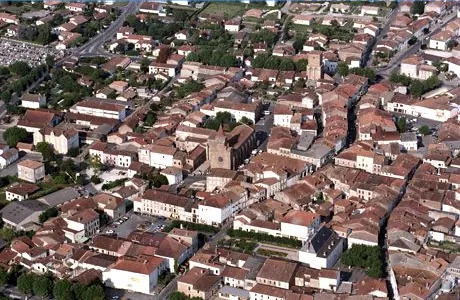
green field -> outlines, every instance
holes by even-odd
[[[245,4],[242,4],[238,2],[212,2],[200,13],[203,14],[208,14],[225,15],[226,17],[231,18],[238,16],[242,16],[247,9]]]

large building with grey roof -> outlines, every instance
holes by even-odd
[[[50,207],[36,200],[25,200],[21,201],[11,202],[0,211],[2,219],[6,226],[11,227],[17,230],[21,230],[26,231],[32,230],[36,228],[39,221],[39,215],[45,211]]]

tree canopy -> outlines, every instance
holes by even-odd
[[[342,255],[341,262],[349,266],[364,268],[368,276],[375,278],[379,278],[383,277],[384,273],[384,269],[382,261],[381,254],[380,250],[378,246],[371,246],[365,245],[355,244]]]
[[[9,127],[11,128],[7,128],[3,134],[3,138],[10,147],[14,147],[16,146],[18,142],[24,141],[27,137],[28,135],[27,131],[23,128],[15,127]]]

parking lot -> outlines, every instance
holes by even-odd
[[[102,232],[105,233],[117,235],[119,237],[124,238],[128,237],[130,233],[136,230],[142,230],[150,232],[156,232],[161,231],[171,222],[166,219],[161,218],[157,217],[147,216],[131,213],[126,215],[127,220],[120,219],[116,220],[108,225]],[[118,225],[121,220],[123,222]]]
[[[47,56],[51,55],[57,58],[63,57],[62,56],[61,52],[53,48],[36,45],[29,43],[16,41],[2,38],[0,41],[0,65],[9,65],[14,62],[19,61],[26,61],[29,65],[34,66],[44,63]]]

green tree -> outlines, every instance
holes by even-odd
[[[104,300],[105,298],[105,296],[103,288],[100,284],[93,284],[85,289],[84,292],[84,299],[100,300]]]
[[[51,207],[39,215],[39,219],[40,223],[43,223],[49,219],[55,217],[57,217],[59,213],[58,209],[54,207]]]
[[[51,26],[48,24],[42,24],[37,27],[38,34],[37,35],[36,42],[41,43],[39,44],[45,45],[51,42],[52,40],[51,30]]]
[[[11,128],[7,128],[3,134],[3,138],[10,147],[14,147],[16,146],[18,142],[24,141],[27,137],[28,135],[27,131],[23,128],[15,127],[9,127]]]
[[[54,63],[55,63],[55,59],[53,55],[47,55],[45,60],[46,64],[48,67],[49,68],[53,67]]]
[[[189,15],[188,15],[187,11],[183,10],[175,9],[173,11],[173,17],[175,21],[180,22],[184,22],[188,19]]]
[[[418,14],[420,15],[424,13],[425,5],[426,4],[422,1],[414,1],[412,5],[411,10],[412,14]]]
[[[355,244],[344,253],[341,260],[343,263],[349,266],[364,268],[368,276],[376,278],[381,278],[384,274],[384,269],[380,250],[378,246],[359,245]]]
[[[155,113],[151,111],[149,111],[146,116],[144,122],[147,126],[152,126],[155,122],[157,117]]]
[[[34,279],[34,275],[27,273],[23,273],[25,274],[20,275],[17,280],[17,288],[23,293],[27,295],[29,295],[33,293]]]
[[[31,69],[27,63],[23,61],[17,61],[11,64],[10,64],[9,68],[11,72],[20,76],[26,76],[31,70]]]
[[[269,69],[278,70],[280,66],[281,60],[278,56],[270,56],[266,61],[264,65],[264,68]]]
[[[171,293],[169,297],[169,300],[202,300],[202,298],[198,297],[189,297],[183,293],[178,291],[174,291],[176,292]]]
[[[305,59],[301,59],[296,62],[296,70],[297,72],[301,72],[306,71],[307,65],[308,65],[308,61]]]
[[[337,67],[336,72],[339,75],[343,77],[348,75],[349,73],[349,67],[347,63],[345,62],[340,62]]]
[[[8,270],[6,270],[2,267],[0,267],[0,285],[2,285],[6,284],[9,280],[9,275],[7,271]]]
[[[12,229],[8,227],[2,227],[4,228],[0,229],[0,237],[5,240],[5,241],[10,242],[15,238],[18,236],[17,232],[16,232]]]
[[[36,150],[42,154],[43,158],[43,160],[48,162],[54,160],[54,153],[52,145],[46,142],[39,142],[36,146]]]
[[[247,117],[243,116],[240,120],[239,122],[243,124],[249,125],[253,125],[253,124],[252,120],[248,119]]]
[[[424,83],[425,91],[429,91],[439,87],[441,85],[441,81],[439,79],[436,75],[433,75],[424,81]]]
[[[228,112],[218,112],[216,115],[215,119],[219,121],[222,125],[222,123],[226,124],[230,123],[231,119],[232,119],[232,115]]]
[[[412,80],[411,84],[409,86],[409,93],[417,97],[421,97],[425,91],[425,87],[423,83],[421,81],[417,80]]]
[[[283,59],[279,65],[279,70],[288,71],[292,71],[296,70],[296,66],[294,62],[290,59]]]
[[[100,157],[93,155],[89,157],[89,166],[94,170],[97,172],[101,170],[103,166],[103,165],[101,161]]]
[[[160,174],[158,174],[154,176],[152,180],[152,186],[156,188],[158,188],[162,186],[163,185],[167,185],[169,184],[168,180],[165,175]]]
[[[150,61],[146,58],[142,58],[141,62],[140,63],[140,69],[144,74],[147,73],[148,73],[149,69]]]
[[[405,117],[400,117],[397,121],[397,125],[396,123],[399,132],[402,133],[406,131],[407,127],[407,122]]]
[[[414,36],[413,36],[409,39],[408,44],[409,45],[411,45],[409,46],[413,45],[418,41],[416,37]]]
[[[219,61],[219,65],[223,67],[233,67],[235,65],[236,59],[233,55],[227,54],[223,56],[222,56]]]
[[[298,52],[301,52],[303,50],[303,46],[305,43],[305,39],[296,39],[293,44],[294,49]]]
[[[255,68],[263,68],[265,64],[269,57],[269,55],[264,53],[265,54],[258,54],[256,58],[254,58],[251,65]]]
[[[52,293],[53,289],[53,281],[49,277],[42,275],[40,276],[35,276],[33,283],[33,290],[34,294],[40,297],[45,298],[49,297]]]
[[[430,126],[424,125],[422,125],[418,130],[420,134],[425,135],[427,135],[431,133],[431,131],[429,127]]]
[[[191,52],[187,55],[186,59],[187,61],[196,62],[200,62],[200,57],[197,53],[193,52]]]
[[[56,299],[57,300],[73,300],[74,298],[72,294],[72,284],[67,280],[65,278],[54,283],[53,294]]]

